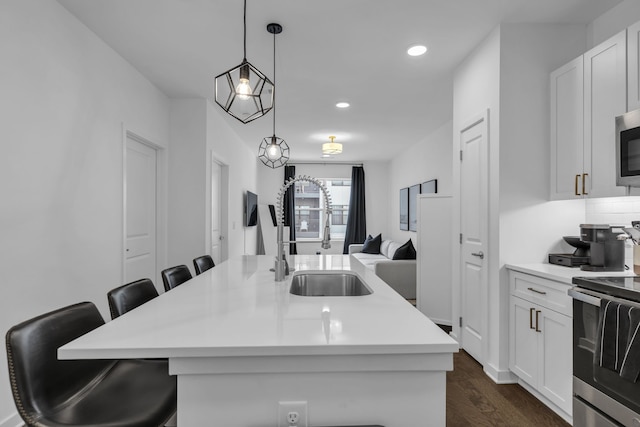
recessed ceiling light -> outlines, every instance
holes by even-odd
[[[407,51],[407,53],[411,56],[418,56],[422,55],[427,52],[427,47],[423,45],[417,45],[410,47]]]
[[[339,108],[347,108],[351,105],[347,102],[338,102],[337,104],[336,102],[336,107]]]
[[[329,154],[322,154],[322,156],[320,157],[325,158],[329,158],[332,156]]]

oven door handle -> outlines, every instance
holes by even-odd
[[[610,301],[626,305],[631,307],[640,308],[640,302],[638,302],[609,295],[590,290],[584,289],[577,287],[575,287],[568,290],[568,295],[577,300],[599,307],[601,303],[601,299],[605,299],[606,301]]]
[[[579,291],[574,288],[568,289],[568,295],[575,299],[585,303],[599,307],[601,303],[601,299],[597,296],[593,295],[589,292],[588,294],[583,291]]]

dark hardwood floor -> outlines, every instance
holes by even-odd
[[[464,351],[454,354],[454,370],[447,373],[447,402],[446,411],[448,427],[471,426],[480,426],[537,427],[541,426],[550,427],[554,426],[570,427],[566,422],[520,386],[516,384],[496,384],[483,372],[482,366]]]

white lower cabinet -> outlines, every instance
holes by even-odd
[[[511,296],[510,301],[510,370],[552,404],[552,409],[564,412],[564,418],[571,418],[572,410],[572,331],[571,298],[565,293],[570,286],[565,284],[523,273],[510,271]]]

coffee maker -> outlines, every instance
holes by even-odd
[[[624,240],[618,239],[618,235],[625,232],[620,227],[616,227],[604,224],[580,224],[580,239],[584,242],[588,242],[590,246],[589,255],[589,263],[580,266],[581,270],[588,271],[624,271],[624,263],[625,253]]]

